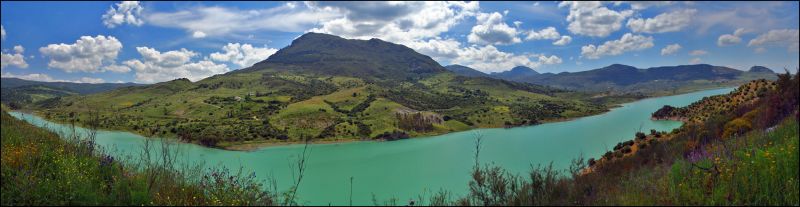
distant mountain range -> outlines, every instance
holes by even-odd
[[[541,74],[532,69],[520,66],[504,72],[487,74],[490,77],[513,81],[540,84],[564,89],[599,92],[606,91],[651,93],[655,91],[671,90],[694,87],[699,88],[727,85],[734,86],[755,79],[773,79],[777,76],[771,70],[762,66],[753,66],[749,71],[743,71],[721,66],[716,66],[705,64],[670,66],[656,67],[641,69],[631,66],[619,64],[614,64],[602,68],[577,72],[547,73]],[[450,70],[458,74],[466,74],[462,71],[469,71],[469,76],[476,76],[475,72],[479,71],[461,65],[459,70]]]
[[[84,95],[109,91],[123,87],[138,86],[143,84],[129,83],[101,83],[97,84],[87,83],[57,82],[48,82],[34,81],[15,78],[2,78],[0,85],[0,101],[7,104],[26,104],[33,103],[51,98],[74,95]]]
[[[122,87],[135,86],[140,86],[144,84],[130,83],[84,83],[62,82],[47,82],[27,80],[16,78],[2,78],[2,80],[0,83],[0,88],[13,88],[22,86],[39,85],[67,90],[80,94],[89,94],[103,92],[111,90]]]

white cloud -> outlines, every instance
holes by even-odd
[[[468,36],[468,42],[480,44],[512,44],[522,42],[518,36],[517,38],[517,29],[509,26],[503,21],[503,15],[497,12],[491,13],[481,13],[476,17],[477,23],[472,29],[470,34]]]
[[[103,23],[107,28],[113,28],[119,25],[125,24],[125,23],[137,26],[140,26],[145,22],[139,17],[143,9],[143,8],[138,1],[123,1],[116,4],[116,9],[112,5],[102,17]]]
[[[75,72],[104,72],[102,66],[107,63],[113,63],[122,47],[122,44],[115,37],[98,35],[97,37],[83,36],[77,40],[75,44],[51,44],[46,47],[38,49],[42,55],[50,57],[49,67],[54,68],[58,68],[70,73]]]
[[[661,50],[661,54],[662,56],[667,55],[673,54],[675,53],[683,47],[678,44],[670,44],[672,45],[668,45]]]
[[[310,9],[306,7],[297,6],[292,1],[282,6],[266,9],[239,10],[241,9],[213,6],[209,7],[205,6],[200,6],[174,12],[151,12],[144,14],[143,18],[151,25],[163,27],[184,29],[189,35],[196,36],[195,34],[205,34],[208,36],[220,36],[238,33],[261,31],[301,32],[321,22],[324,22],[342,15],[329,9]]]
[[[745,34],[750,32],[750,31],[743,28],[737,28],[739,29],[735,30],[734,34],[726,34],[722,35],[718,38],[717,45],[720,46],[728,46],[737,44],[741,42],[741,35]]]
[[[3,52],[0,52],[0,59],[1,57],[0,65],[0,69],[3,69],[10,66],[14,66],[20,68],[26,68],[29,66],[28,65],[24,59],[24,55],[23,55],[19,52],[15,54],[11,54]]]
[[[325,10],[336,11],[344,14],[342,17],[328,21],[322,21],[321,26],[308,31],[331,34],[354,39],[365,39],[378,38],[386,41],[405,45],[442,63],[449,62],[458,56],[460,51],[465,50],[458,41],[451,38],[443,38],[439,36],[468,17],[475,16],[479,8],[479,4],[476,0],[468,3],[464,2],[312,2],[306,4],[315,10]],[[372,8],[365,12],[364,6]],[[379,15],[385,13],[390,15]]]
[[[526,66],[532,68],[537,68],[544,64],[558,64],[562,63],[562,59],[554,55],[548,56],[533,54],[518,55],[511,53],[499,51],[497,48],[492,45],[480,46],[474,45],[469,47],[458,50],[456,58],[452,60],[452,64],[459,64],[467,66],[486,73],[505,71],[517,66]]]
[[[653,18],[644,19],[638,18],[628,20],[627,25],[633,32],[642,33],[659,33],[679,31],[690,23],[693,16],[698,11],[694,9],[688,9],[682,10],[659,14]]]
[[[1,38],[0,38],[1,40],[5,40],[6,36],[6,32],[4,28],[4,26],[0,25],[0,34]]]
[[[759,47],[755,49],[754,52],[758,54],[765,53],[767,51],[766,48],[762,47]]]
[[[599,46],[592,45],[592,44],[581,47],[581,56],[590,59],[598,59],[602,56],[612,56],[619,55],[626,52],[631,51],[636,51],[645,49],[650,48],[654,46],[652,37],[643,36],[639,35],[634,35],[630,33],[625,33],[619,40],[615,40],[607,41],[603,44]]]
[[[13,48],[15,52],[15,53],[19,54],[24,53],[24,49],[25,51],[24,47],[21,46],[21,45],[17,45],[13,47]]]
[[[797,25],[797,18],[790,18],[791,13],[787,13],[786,8],[793,8],[796,3],[792,2],[779,2],[755,1],[753,2],[741,2],[722,4],[715,4],[714,7],[707,7],[697,14],[693,20],[697,26],[695,30],[698,34],[704,34],[709,31],[714,31],[721,29],[746,28],[753,31],[765,31],[776,28],[785,27],[788,25]]]
[[[566,19],[569,23],[568,28],[569,31],[575,34],[597,37],[605,37],[618,30],[621,28],[623,20],[633,14],[633,10],[616,11],[609,9],[601,4],[602,2],[565,1],[558,4],[559,7],[569,7],[569,14]]]
[[[717,43],[718,46],[728,46],[737,44],[741,42],[741,38],[737,36],[729,34],[724,34],[719,37]]]
[[[745,34],[748,33],[753,32],[744,28],[739,28],[736,30],[735,31],[733,35],[739,37],[740,37]]]
[[[123,65],[119,65],[114,64],[106,66],[103,69],[106,71],[110,71],[120,73],[126,73],[130,71],[131,69],[128,67]]]
[[[106,81],[100,78],[93,78],[87,77],[83,77],[77,81],[80,83],[105,83]]]
[[[692,64],[698,64],[702,63],[702,59],[698,58],[695,58],[691,59],[689,63]]]
[[[694,50],[689,52],[689,55],[694,56],[700,56],[708,54],[708,52],[704,50]]]
[[[529,31],[527,35],[526,40],[541,40],[545,39],[550,40],[555,40],[560,38],[560,35],[554,27],[548,27],[546,28],[541,30],[537,32],[537,31],[533,30]]]
[[[278,51],[274,48],[262,47],[254,47],[249,44],[229,43],[221,49],[225,52],[221,53],[218,52],[210,54],[210,58],[215,61],[224,62],[230,62],[235,64],[241,67],[248,67],[267,58],[271,55]]]
[[[636,10],[643,10],[650,7],[664,6],[672,4],[672,2],[670,1],[616,1],[613,3],[617,6],[621,5],[622,3],[626,3],[630,5],[631,9]]]
[[[203,38],[207,36],[207,34],[201,31],[195,31],[192,35],[193,38]]]
[[[518,28],[524,23],[520,21],[515,21],[513,23],[515,26],[516,27]]]
[[[572,39],[570,36],[561,36],[561,38],[553,43],[553,45],[557,45],[561,46],[566,45],[570,43]]]
[[[540,56],[539,57],[539,62],[542,64],[558,64],[562,63],[562,59],[554,55],[549,56],[549,57],[542,55]]]
[[[105,83],[105,80],[98,78],[83,77],[77,80],[69,80],[55,79],[46,74],[36,73],[22,75],[18,75],[9,73],[3,73],[1,77],[8,78],[17,78],[27,80],[47,82],[63,82],[86,83]]]
[[[229,71],[228,67],[224,64],[217,64],[208,60],[203,60],[195,62],[191,62],[191,58],[200,54],[184,49],[165,52],[163,53],[152,48],[144,47],[137,47],[137,50],[143,58],[124,61],[123,64],[135,71],[136,80],[140,82],[150,83],[167,81],[179,78],[187,78],[193,81],[197,81],[204,78],[217,74],[224,73]]]
[[[771,30],[758,36],[750,41],[748,44],[748,47],[756,46],[757,47],[775,46],[776,47],[787,47],[788,52],[797,52],[800,47],[800,33],[798,29],[778,29],[774,30]]]

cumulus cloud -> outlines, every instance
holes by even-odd
[[[224,62],[230,62],[235,64],[241,67],[248,67],[267,58],[271,55],[278,51],[274,48],[262,47],[254,47],[249,44],[229,43],[221,49],[225,52],[223,53],[217,52],[210,54],[210,58],[215,61]]]
[[[630,5],[631,9],[636,10],[642,10],[646,9],[650,7],[664,6],[672,4],[672,2],[670,1],[616,1],[613,3],[617,6],[622,5],[620,4],[626,3]]]
[[[527,37],[524,39],[529,40],[544,40],[542,39],[552,40],[559,39],[560,35],[554,27],[548,27],[539,31],[532,30],[528,32]]]
[[[204,78],[229,71],[228,67],[224,64],[217,64],[208,60],[201,60],[193,63],[191,59],[199,55],[198,53],[185,49],[163,52],[163,53],[152,48],[144,47],[138,47],[136,48],[142,57],[141,59],[135,59],[124,61],[123,65],[132,69],[135,73],[135,77],[138,82],[150,83],[167,81],[179,78],[187,78],[194,82]]]
[[[125,24],[125,23],[137,26],[141,26],[145,22],[139,17],[143,9],[143,8],[138,1],[123,1],[116,4],[116,8],[112,5],[102,17],[103,23],[107,28],[113,28],[119,25]]]
[[[193,7],[189,9],[172,12],[149,12],[142,17],[150,24],[154,26],[183,29],[190,35],[194,37],[217,36],[256,31],[301,32],[322,22],[341,16],[340,14],[329,9],[310,9],[296,5],[291,2],[278,7],[263,9],[242,10],[234,8],[221,7],[217,6],[203,6]]]
[[[643,18],[629,19],[627,25],[633,32],[642,33],[659,33],[679,31],[690,23],[693,16],[698,11],[694,9],[687,9],[659,14],[653,18],[641,19]]]
[[[590,59],[598,59],[603,56],[612,56],[619,55],[626,52],[630,51],[634,51],[643,50],[654,46],[653,39],[652,37],[643,36],[639,35],[634,35],[630,33],[625,33],[619,40],[615,40],[607,41],[603,44],[599,46],[592,45],[592,44],[581,47],[581,56]]]
[[[668,45],[661,50],[661,54],[662,56],[667,55],[673,54],[680,50],[683,47],[678,44],[670,44],[672,45]]]
[[[722,35],[718,38],[717,45],[720,46],[728,46],[737,44],[741,42],[741,35],[742,35],[749,32],[749,31],[743,28],[738,28],[740,29],[735,30],[734,34],[726,34]]]
[[[0,25],[0,30],[1,38],[0,38],[1,40],[5,40],[6,36],[6,32],[4,28],[4,26]]]
[[[203,38],[207,36],[207,34],[201,31],[195,31],[192,35],[193,38]]]
[[[737,44],[741,42],[741,38],[737,36],[729,34],[724,34],[719,37],[717,43],[718,46],[728,46]]]
[[[572,39],[570,36],[561,36],[561,38],[553,43],[553,45],[557,45],[561,46],[566,45],[570,43]]]
[[[51,44],[46,47],[39,48],[40,53],[45,56],[49,56],[50,60],[48,66],[52,68],[58,68],[70,73],[75,72],[103,72],[103,65],[107,63],[113,63],[122,47],[122,44],[115,37],[99,35],[95,37],[87,36],[83,36],[73,44]]]
[[[700,58],[695,58],[691,59],[689,63],[692,64],[698,64],[702,63],[702,59]]]
[[[27,80],[47,82],[63,82],[86,83],[105,83],[106,81],[100,78],[83,77],[77,80],[69,80],[55,79],[46,74],[36,73],[21,75],[14,74],[8,73],[3,73],[1,77],[8,78],[17,78]]]
[[[569,13],[566,20],[569,22],[568,29],[571,33],[596,37],[605,37],[620,29],[622,25],[622,21],[633,14],[633,10],[616,11],[609,9],[601,4],[602,2],[565,1],[558,4],[559,8],[564,7],[569,7]]]
[[[466,46],[453,38],[443,38],[439,36],[466,18],[474,16],[478,19],[478,2],[372,2],[363,6],[375,7],[375,14],[354,14],[365,9],[356,7],[362,2],[315,2],[306,4],[315,9],[328,9],[346,14],[343,17],[323,22],[320,26],[309,31],[332,34],[349,38],[362,39],[379,38],[387,41],[405,45],[442,63],[460,64],[471,67],[484,72],[494,72],[503,71],[521,65],[534,68],[547,64],[559,64],[561,59],[556,56],[548,56],[540,61],[540,54],[517,54],[501,51],[491,44],[482,44]],[[498,23],[497,18],[502,13],[494,14],[483,14],[484,21]],[[377,12],[384,9],[383,7],[392,8],[403,12]],[[506,38],[500,41],[495,38],[494,42],[516,42],[511,38]],[[515,37],[521,33],[517,28],[511,28],[516,30]],[[385,19],[380,13],[390,14]],[[411,9],[402,9],[407,6]]]
[[[540,56],[539,57],[539,63],[544,64],[558,64],[562,63],[562,59],[554,55],[549,56],[549,57],[542,55]]]
[[[0,52],[0,69],[5,69],[6,67],[13,66],[20,68],[27,68],[28,66],[27,62],[25,61],[24,56],[22,53],[24,52],[24,48],[22,46],[18,45],[13,47],[15,52],[16,53],[12,54],[3,52]]]
[[[492,45],[480,46],[474,45],[457,51],[458,55],[452,62],[454,64],[460,64],[488,73],[505,71],[517,66],[526,66],[532,68],[536,68],[546,64],[558,64],[562,63],[562,59],[554,55],[548,56],[533,54],[525,54],[521,55],[500,51]]]
[[[778,47],[787,47],[788,52],[797,52],[800,47],[800,33],[798,29],[775,29],[762,34],[753,39],[748,43],[748,47],[761,47],[761,48],[769,46]]]
[[[694,56],[700,56],[708,54],[708,52],[704,50],[694,50],[689,52],[689,55]]]
[[[443,38],[439,36],[468,17],[476,16],[479,6],[477,1],[470,2],[368,2],[370,7],[385,7],[404,12],[384,12],[391,14],[384,18],[369,18],[377,15],[355,14],[364,9],[355,8],[363,2],[324,2],[313,2],[306,4],[314,10],[330,10],[344,14],[342,17],[328,21],[323,21],[320,26],[309,31],[336,35],[354,39],[364,39],[377,38],[391,42],[405,45],[440,62],[449,62],[458,56],[460,51],[465,50],[459,41],[449,38]],[[375,11],[385,10],[382,8],[376,8]]]
[[[21,45],[17,45],[13,47],[13,48],[15,52],[16,53],[20,53],[18,54],[24,53],[24,49],[25,51],[24,47],[21,46]]]
[[[476,18],[478,23],[472,28],[471,32],[468,36],[468,42],[482,44],[509,44],[522,42],[517,36],[517,32],[516,28],[508,26],[503,20],[503,15],[497,12],[492,13],[480,13]]]
[[[123,65],[119,65],[113,64],[112,65],[108,65],[104,67],[103,66],[103,70],[108,71],[120,73],[125,73],[130,71],[131,69],[128,67]]]

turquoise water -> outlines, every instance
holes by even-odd
[[[664,105],[684,106],[708,96],[731,92],[733,88],[703,91],[673,96],[646,99],[626,104],[607,113],[563,122],[551,123],[534,126],[505,129],[483,129],[459,132],[425,138],[418,138],[389,142],[361,142],[311,145],[306,174],[298,191],[301,204],[322,205],[349,205],[350,177],[353,177],[353,203],[357,205],[372,205],[373,194],[379,200],[386,200],[393,197],[399,199],[400,204],[424,194],[428,195],[443,188],[457,195],[463,195],[468,191],[469,171],[474,164],[474,133],[479,130],[484,136],[480,157],[480,163],[493,163],[515,173],[526,173],[532,165],[553,163],[555,167],[565,169],[572,159],[582,154],[586,157],[598,157],[619,142],[632,139],[636,131],[654,129],[661,131],[670,131],[683,123],[672,121],[651,121],[650,114]],[[262,178],[272,175],[277,180],[279,189],[286,189],[290,186],[293,175],[289,165],[303,149],[302,145],[279,146],[244,152],[206,148],[191,144],[178,143],[173,145],[179,153],[179,160],[185,163],[202,163],[206,166],[223,166],[233,169],[242,168]],[[109,154],[119,157],[138,155],[145,141],[144,137],[126,132],[98,131],[97,144],[107,149]],[[56,124],[30,114],[11,112],[13,116],[23,119],[35,125],[62,132],[70,131],[67,126]]]

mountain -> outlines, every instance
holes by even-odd
[[[460,65],[449,65],[444,67],[450,71],[459,75],[470,77],[489,77],[489,74],[484,73],[469,67]]]
[[[411,78],[417,78],[427,75],[448,71],[430,57],[420,54],[405,46],[384,41],[379,39],[361,40],[348,40],[337,36],[317,33],[307,33],[294,40],[289,46],[278,51],[267,59],[256,64],[250,68],[242,71],[261,70],[282,71],[308,73],[319,75],[346,76],[363,78],[375,81],[382,80],[393,80]]]
[[[491,73],[490,75],[493,77],[506,80],[515,81],[525,82],[525,80],[534,78],[536,76],[541,75],[538,72],[528,67],[522,66],[517,66],[507,71]]]
[[[135,86],[139,86],[144,84],[130,83],[83,83],[61,82],[48,82],[34,81],[15,78],[2,78],[2,81],[0,83],[0,88],[13,88],[23,86],[36,85],[40,85],[48,87],[58,88],[75,92],[81,94],[89,94],[103,92],[111,90],[122,87]]]
[[[750,80],[761,79],[774,79],[775,75],[771,73],[758,73],[748,72],[721,66],[716,66],[705,64],[670,66],[656,67],[641,69],[631,66],[619,64],[613,64],[602,68],[578,72],[564,72],[556,74],[546,74],[515,79],[515,81],[532,83],[573,90],[590,91],[612,91],[620,93],[642,93],[649,94],[666,93],[663,91],[684,91],[708,88],[732,86],[742,84]]]
[[[762,66],[752,66],[748,71],[748,72],[755,73],[774,73],[774,71],[766,67]]]
[[[606,105],[585,100],[573,92],[534,84],[509,81],[486,77],[466,77],[449,71],[430,58],[402,45],[394,44],[377,39],[361,40],[346,39],[326,34],[309,33],[299,37],[289,45],[268,58],[248,68],[214,76],[195,82],[181,79],[144,86],[126,87],[102,93],[67,97],[33,106],[34,110],[46,110],[57,122],[72,119],[89,120],[88,112],[99,112],[103,128],[125,130],[143,134],[173,137],[207,146],[240,149],[242,143],[257,144],[280,142],[296,142],[309,138],[317,140],[376,139],[390,140],[415,136],[432,135],[483,127],[505,127],[536,124],[548,121],[600,113],[606,111]]]
[[[104,83],[98,84],[82,83],[60,82],[43,82],[19,79],[17,78],[3,78],[0,87],[0,102],[7,104],[13,108],[17,108],[24,104],[30,104],[49,99],[58,97],[84,94],[90,94],[108,91],[123,87],[142,85],[141,84],[127,83]]]

